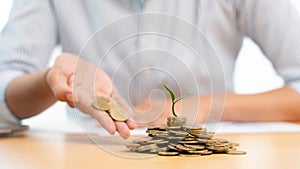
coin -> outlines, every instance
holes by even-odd
[[[98,96],[94,97],[92,105],[93,107],[99,110],[106,111],[110,110],[110,104],[109,106],[110,100],[106,97],[101,96]]]
[[[225,139],[213,138],[214,132],[207,131],[207,129],[202,127],[188,127],[183,125],[185,124],[177,125],[178,121],[173,117],[168,121],[172,121],[172,125],[166,127],[162,126],[156,127],[150,127],[145,131],[148,133],[148,137],[140,139],[133,140],[131,143],[127,144],[127,148],[131,151],[143,153],[156,153],[163,156],[173,156],[178,155],[187,157],[192,156],[196,156],[216,154],[226,154],[239,155],[246,154],[246,152],[237,150],[239,144],[231,142]]]
[[[140,144],[131,143],[126,145],[128,147],[138,147],[142,145]]]
[[[132,141],[134,143],[138,143],[145,142],[146,143],[150,140],[152,140],[152,137],[141,137],[143,138],[139,138]]]
[[[179,136],[183,136],[183,137],[187,135],[189,133],[181,131],[177,131],[169,130],[171,131],[168,131],[174,135]]]
[[[157,153],[161,152],[165,152],[168,150],[166,149],[168,148],[165,147],[161,148],[153,149],[148,152],[153,153],[159,154]]]
[[[183,151],[193,151],[197,149],[195,149],[186,147],[180,144],[178,144],[177,143],[176,148]]]
[[[200,143],[196,140],[186,140],[184,141],[179,141],[179,143],[186,144],[195,144]]]
[[[174,136],[170,136],[166,139],[170,140],[174,140],[178,141],[184,139],[184,137]]]
[[[179,156],[186,157],[198,157],[202,154],[179,154]]]
[[[109,112],[110,115],[112,119],[116,120],[117,121],[126,121],[128,118],[128,112],[123,108],[121,106],[117,104],[112,104],[114,105],[111,105]]]
[[[178,151],[178,148],[177,150],[176,145],[169,144],[168,147],[171,151],[172,150]]]
[[[200,154],[198,155],[204,154],[205,155],[206,154],[208,150],[193,150],[191,151],[187,151],[188,153],[193,154]]]
[[[198,150],[204,149],[206,147],[202,145],[196,145],[184,144],[184,146],[190,148]]]
[[[204,155],[210,155],[214,153],[211,151],[204,151],[199,154]]]
[[[236,155],[244,155],[247,153],[245,151],[235,150],[231,150],[227,151],[227,154]]]
[[[196,140],[197,142],[196,138],[192,137],[187,137],[183,138],[183,141],[195,141]]]
[[[147,131],[156,130],[162,131],[166,131],[168,129],[166,127],[162,126],[159,126],[155,127],[151,127],[147,128]]]
[[[171,126],[167,128],[170,130],[178,130],[182,129],[182,126]]]
[[[117,103],[112,103],[108,98],[101,96],[98,96],[94,97],[92,105],[95,109],[105,111],[109,114],[112,119],[116,121],[125,121],[127,120],[129,115],[128,111],[125,110],[122,106]]]
[[[159,152],[158,155],[165,156],[176,156],[180,154],[177,152],[169,152],[161,151],[163,152]]]
[[[144,145],[137,148],[138,151],[145,151],[155,149],[159,147],[155,144],[147,144],[149,145]]]
[[[189,130],[200,130],[204,129],[200,126],[192,126],[194,127],[190,127]]]

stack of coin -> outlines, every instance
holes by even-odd
[[[117,103],[115,103],[111,102],[108,98],[100,96],[95,96],[97,97],[94,97],[92,105],[95,109],[107,112],[113,120],[118,121],[126,121],[128,118],[129,114],[122,106]]]
[[[226,154],[232,154],[239,155],[246,154],[246,152],[237,150],[239,144],[230,142],[228,140],[216,138],[213,138],[215,132],[208,132],[206,128],[200,127],[190,127],[183,125],[182,126],[174,125],[175,126],[149,127],[146,131],[147,134],[148,132],[148,136],[134,140],[126,145],[129,150],[134,152],[147,153],[153,153],[164,156],[178,156],[176,155],[185,156],[195,156],[217,154],[223,153]]]

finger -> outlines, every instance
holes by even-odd
[[[120,97],[119,97],[117,101],[118,101],[118,102],[129,114],[128,113],[129,117],[133,117],[134,113],[132,109],[130,107],[126,102],[125,100]],[[129,119],[126,121],[126,123],[130,130],[132,130],[136,128],[136,126],[134,122]]]
[[[116,126],[114,122],[106,112],[102,111],[93,111],[94,113],[89,114],[99,122],[102,127],[112,135],[114,135],[116,131]]]
[[[65,96],[67,92],[68,93],[72,93],[72,90],[70,86],[68,86],[68,79],[64,74],[61,69],[57,68],[53,68],[50,73],[51,73],[49,80],[50,86],[56,98],[61,101],[65,101],[67,100]]]
[[[68,82],[68,86],[72,87],[73,86],[74,78],[74,73],[69,77]]]
[[[77,100],[79,99],[76,99],[72,93],[66,93],[65,96],[67,102],[76,103],[80,102]]]
[[[136,124],[130,120],[127,120],[126,123],[129,129],[132,130],[136,128]]]
[[[75,104],[72,102],[68,102],[66,103],[70,106],[68,107],[75,108]]]
[[[120,122],[116,121],[115,123],[118,133],[119,131],[120,136],[126,139],[127,138],[130,136],[130,131],[126,123],[124,122]]]
[[[134,112],[133,110],[125,100],[120,96],[116,90],[115,88],[114,91],[113,99],[129,113],[129,117],[134,117]],[[134,125],[133,121],[129,121],[129,123],[128,123],[133,129],[135,128]]]

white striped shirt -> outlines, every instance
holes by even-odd
[[[117,86],[122,90],[123,82],[127,85],[138,69],[149,66],[166,69],[180,85],[183,90],[191,88],[193,83],[200,85],[200,93],[211,92],[210,79],[205,66],[212,67],[196,59],[192,52],[182,45],[179,40],[175,40],[170,37],[155,33],[158,30],[162,32],[166,30],[177,35],[181,29],[186,30],[182,38],[192,41],[198,33],[196,29],[186,29],[181,22],[194,26],[205,35],[217,53],[224,72],[227,91],[233,91],[232,76],[235,62],[242,44],[243,37],[247,36],[257,43],[263,52],[272,63],[277,73],[283,77],[286,85],[290,86],[300,93],[300,19],[298,13],[289,0],[157,0],[29,0],[19,0],[14,2],[8,23],[1,33],[0,40],[0,78],[2,82],[0,86],[0,121],[14,122],[18,121],[11,113],[5,102],[5,94],[7,86],[12,80],[23,74],[33,72],[46,67],[52,50],[59,43],[62,47],[63,51],[79,55],[81,53],[86,59],[99,63],[99,57],[104,59],[99,66],[112,77],[117,76]],[[151,33],[129,37],[115,46],[113,50],[104,58],[103,53],[113,44],[132,31]],[[158,73],[155,77],[150,76],[142,83],[152,85],[165,76]],[[140,16],[152,13],[154,17],[133,17],[125,23],[121,23],[130,16]],[[105,36],[97,38],[101,31],[107,27],[111,28],[105,32]],[[127,66],[120,66],[120,63],[128,62]],[[159,14],[170,17],[161,17],[157,23]],[[173,59],[172,65],[166,63],[171,59]],[[205,49],[202,43],[200,48]],[[138,55],[141,59],[134,58]],[[147,91],[147,87],[141,91]],[[152,57],[147,59],[148,54]],[[221,68],[216,66],[216,70]]]

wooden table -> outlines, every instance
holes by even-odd
[[[132,169],[136,168],[141,169],[147,168],[182,169],[204,168],[209,169],[215,168],[230,169],[300,169],[300,133],[253,134],[219,135],[214,137],[227,139],[234,142],[240,143],[239,149],[248,151],[246,155],[224,155],[220,154],[208,156],[190,157],[168,157],[158,156],[147,158],[136,159],[121,157],[105,151],[91,141],[87,135],[81,134],[47,133],[39,131],[29,131],[23,135],[12,137],[0,138],[0,169],[51,169],[70,168],[74,169],[79,168],[92,168],[103,169],[107,168],[122,169]],[[110,142],[111,138],[102,138],[101,144],[107,147],[111,146],[117,151],[124,151],[124,146],[115,144],[116,139]]]

